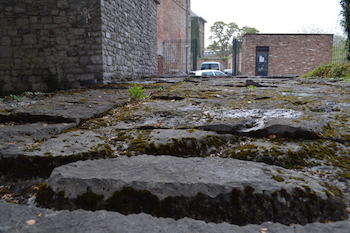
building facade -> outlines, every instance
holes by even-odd
[[[193,12],[191,10],[191,39],[193,39],[197,40],[197,57],[200,58],[204,57],[205,55],[205,23],[207,23],[207,21],[201,17],[200,17]]]
[[[157,73],[157,10],[158,0],[32,0],[2,0],[0,7],[0,77],[3,89],[8,92],[33,91],[46,91],[52,84],[73,87],[88,84],[97,84],[112,83],[126,78],[131,79],[146,75],[153,75]]]
[[[255,76],[271,76],[302,75],[314,69],[324,63],[332,62],[333,35],[329,34],[247,34],[243,37],[242,52],[242,75]]]
[[[188,71],[189,67],[190,53],[190,30],[191,26],[190,5],[190,0],[160,0],[157,13],[158,21],[157,43],[158,65],[158,74],[172,74],[180,72],[184,73]]]

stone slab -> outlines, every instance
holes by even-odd
[[[331,220],[336,221],[347,218],[346,205],[337,197],[315,180],[299,173],[278,167],[260,163],[214,157],[198,158],[181,158],[170,156],[157,156],[141,155],[137,156],[90,161],[80,161],[55,168],[47,182],[39,191],[37,197],[37,202],[40,206],[58,209],[68,209],[73,210],[81,208],[88,210],[97,210],[102,209],[111,210],[125,214],[138,213],[146,213],[159,217],[170,217],[176,219],[187,217],[208,222],[226,222],[239,225],[258,224],[268,221],[274,221],[286,224],[298,223],[303,224],[319,221],[324,222]]]
[[[242,227],[226,223],[215,224],[188,218],[184,218],[177,220],[169,218],[157,218],[147,214],[139,214],[123,215],[118,213],[103,210],[94,212],[81,210],[71,211],[56,211],[29,206],[10,204],[0,199],[0,208],[2,212],[2,216],[0,219],[0,232],[7,233],[42,233],[46,232],[55,233],[81,233],[85,232],[98,233],[103,232],[107,233],[111,232],[126,233],[137,233],[141,232],[146,233],[162,232],[167,233],[193,232],[208,233],[222,233],[226,232],[245,233],[267,232],[300,233],[318,233],[322,232],[341,233],[348,233],[350,228],[350,222],[346,221],[334,222],[325,224],[315,223],[304,225],[298,225],[288,226],[277,223],[268,222],[260,225],[250,224]],[[33,225],[28,225],[30,219]]]
[[[213,158],[178,158],[170,156],[158,156],[140,155],[142,156],[122,157],[111,159],[88,161],[81,161],[56,168],[52,173],[47,183],[55,192],[64,191],[66,198],[75,198],[83,194],[89,189],[94,193],[99,194],[103,194],[105,198],[111,197],[114,192],[122,190],[125,187],[131,187],[137,190],[147,190],[161,199],[171,196],[175,197],[178,196],[193,197],[199,193],[202,193],[213,198],[219,195],[231,192],[234,187],[242,190],[247,186],[253,187],[256,193],[272,193],[283,188],[289,191],[298,186],[307,185],[322,198],[327,198],[325,191],[327,189],[320,185],[317,181],[299,173],[288,170],[280,167],[268,165],[263,163],[257,163],[233,159]],[[272,176],[277,176],[283,178],[285,182],[278,182]]]

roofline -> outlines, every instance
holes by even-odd
[[[191,14],[194,14],[192,15],[194,16],[191,15],[191,18],[198,18],[202,20],[206,23],[208,22],[203,18],[199,16],[196,14],[191,10]]]
[[[248,33],[243,36],[248,35],[330,35],[334,36],[334,34],[329,34],[325,33],[327,34],[319,33]]]
[[[207,23],[207,21],[203,18],[198,16],[196,17],[191,17],[194,18],[198,18],[202,20],[203,21],[205,22],[203,23]]]

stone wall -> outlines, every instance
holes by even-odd
[[[155,0],[147,0],[141,1],[131,0],[7,0],[2,0],[0,7],[0,77],[3,89],[8,92],[18,92],[30,90],[35,91],[51,90],[66,87],[76,87],[86,84],[107,83],[117,81],[123,78],[134,78],[143,75],[155,74],[157,70],[156,45],[157,21],[156,14],[156,6],[159,2]]]
[[[255,75],[256,59],[256,47],[269,47],[268,76],[283,75],[300,75],[304,74],[326,62],[332,62],[332,57],[333,35],[327,34],[248,34],[243,37],[243,54],[242,75]]]
[[[102,6],[102,32],[103,64],[104,82],[113,82],[116,80],[152,75],[157,73],[157,20],[157,6],[155,0],[123,0],[115,1],[105,0]]]

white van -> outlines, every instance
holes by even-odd
[[[223,72],[224,72],[224,68],[220,62],[203,62],[200,67],[200,70],[219,70]]]

